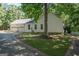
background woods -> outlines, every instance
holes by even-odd
[[[0,29],[8,29],[10,25],[10,21],[11,22],[17,19],[29,18],[33,18],[36,22],[37,21],[42,13],[44,13],[44,4],[40,3],[34,4],[22,3],[24,4],[21,4],[17,5],[19,4],[13,5],[15,4],[11,5],[13,4],[0,4]],[[62,4],[47,4],[48,13],[53,13],[59,17],[60,19],[61,17],[61,19],[65,25],[70,26],[73,32],[74,31],[79,31],[79,4],[67,4],[69,3],[65,4],[64,3]]]

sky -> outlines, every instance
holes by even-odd
[[[20,6],[22,4],[20,3],[6,3],[9,5],[13,5]]]

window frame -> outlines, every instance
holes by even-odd
[[[41,24],[41,30],[43,30],[43,24]]]
[[[28,30],[32,29],[30,28],[30,24],[28,24]]]
[[[34,27],[35,30],[37,30],[37,24],[35,24]]]

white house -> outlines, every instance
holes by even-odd
[[[38,20],[37,23],[32,20],[31,18],[29,19],[22,19],[16,20],[10,24],[10,29],[11,31],[15,31],[16,33],[16,31],[21,32],[33,32],[31,31],[38,32],[44,32],[44,15],[41,15]],[[59,33],[63,33],[64,32],[63,27],[63,23],[56,15],[52,14],[49,13],[48,16],[48,33],[53,33],[54,32]]]

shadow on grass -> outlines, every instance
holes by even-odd
[[[38,37],[25,37],[24,40],[25,43],[33,47],[38,49],[40,51],[45,53],[50,56],[64,56],[67,51],[69,47],[71,42],[70,41],[68,38],[65,38],[61,39],[63,38],[59,39],[60,38],[56,39],[51,39],[45,40],[47,39],[41,39],[43,38],[36,36]]]

